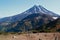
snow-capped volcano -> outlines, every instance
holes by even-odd
[[[42,31],[45,32],[47,30],[47,27],[49,32],[50,32],[51,30],[49,31],[49,29],[52,29],[53,28],[53,30],[56,30],[55,24],[57,23],[57,21],[55,22],[56,19],[60,16],[44,8],[45,8],[39,5],[39,6],[34,5],[34,6],[24,12],[17,15],[11,16],[11,17],[7,17],[0,19],[0,32],[26,32],[27,31],[28,32],[28,31],[31,31],[33,29],[34,30],[34,29],[43,30],[41,31],[42,32]],[[45,25],[45,24],[47,24]],[[45,26],[47,26],[45,27]],[[51,22],[51,23],[50,23]],[[59,22],[58,23],[59,23]],[[45,29],[46,29],[46,30]],[[53,32],[54,32],[54,31]]]
[[[29,14],[28,13],[30,14],[35,13],[42,13],[47,14],[53,16],[60,16],[58,15],[57,14],[52,12],[48,10],[42,6],[38,5],[39,6],[35,5],[33,7],[23,13]]]
[[[60,16],[50,11],[39,5],[37,6],[38,5],[34,5],[34,6],[22,13],[17,15],[5,18],[0,19],[0,22],[11,22],[20,21],[31,14],[38,13],[42,14],[40,15],[44,14],[49,15],[55,17],[56,17]]]

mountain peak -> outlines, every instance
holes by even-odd
[[[53,17],[58,17],[60,16],[44,8],[43,6],[39,5],[34,5],[34,6],[22,13],[17,15],[11,16],[13,17],[4,18],[0,19],[0,22],[4,22],[8,20],[8,22],[12,22],[13,20],[13,22],[19,20],[20,21],[31,14],[39,13],[40,15],[43,14],[49,15]],[[15,21],[15,19],[16,19],[16,20]]]
[[[40,5],[35,5],[28,10],[25,12],[32,13],[42,13],[47,14],[53,16],[60,16],[48,10],[42,6]]]
[[[44,14],[48,12],[49,11],[42,6],[40,5],[35,5],[28,10],[28,11],[34,13],[44,13]]]
[[[37,7],[39,5],[35,5],[32,7]]]
[[[32,7],[40,7],[38,6],[43,7],[40,5],[35,5]]]

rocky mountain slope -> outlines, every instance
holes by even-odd
[[[57,29],[54,29],[53,25],[54,24],[55,26],[55,24],[51,22],[55,22],[56,19],[52,18],[55,17],[59,18],[59,15],[52,12],[39,5],[39,6],[34,5],[33,7],[22,13],[14,16],[4,18],[0,19],[0,32],[34,32],[35,29],[35,31],[40,32],[48,32],[46,31],[51,32],[49,31],[56,32],[60,30],[55,31]],[[50,30],[51,27],[53,27],[53,29],[52,29]],[[55,30],[53,31],[51,30]],[[52,25],[51,26],[51,24],[52,24]],[[46,29],[46,30],[45,31],[45,29]],[[48,29],[49,29],[49,30],[48,31]],[[37,31],[37,30],[38,30],[39,31]]]

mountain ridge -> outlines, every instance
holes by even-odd
[[[54,21],[59,18],[60,18],[60,16],[59,15],[52,12],[48,10],[41,6],[38,6],[34,5],[34,6],[24,12],[20,14],[9,17],[0,19],[0,31],[3,32],[23,32],[30,31],[32,29],[39,28],[39,27],[43,29],[40,30],[45,30],[43,28],[46,26],[43,26],[51,22],[52,21]],[[54,17],[58,17],[55,19],[52,17]],[[56,29],[55,28],[55,30],[56,30]]]
[[[20,14],[9,17],[4,18],[0,19],[0,22],[3,22],[7,20],[9,21],[7,22],[11,21],[9,22],[13,21],[11,22],[16,21],[20,20],[20,21],[27,16],[33,13],[40,13],[47,14],[53,16],[60,16],[56,14],[50,11],[49,11],[43,7],[39,5],[40,6],[35,5],[26,11]],[[17,20],[14,20],[15,19]]]

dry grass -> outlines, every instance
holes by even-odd
[[[60,33],[37,33],[33,34],[35,33],[31,33],[29,34],[19,34],[21,35],[16,34],[12,34],[4,35],[0,35],[0,40],[40,40],[38,39],[45,40],[55,40],[55,39],[59,40],[60,38]]]

